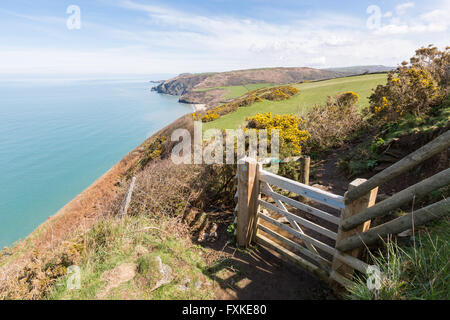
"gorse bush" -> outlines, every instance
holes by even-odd
[[[397,120],[404,115],[409,114],[417,116],[423,116],[429,113],[432,108],[439,106],[448,94],[448,70],[450,63],[450,49],[448,46],[444,51],[440,51],[431,45],[427,48],[422,48],[417,50],[415,56],[411,58],[409,63],[403,62],[401,66],[388,74],[388,79],[386,85],[378,85],[370,97],[370,111],[375,121],[381,123],[385,123]]]
[[[361,115],[358,111],[355,106],[358,101],[359,97],[355,92],[346,92],[337,95],[333,98],[329,97],[327,103],[323,106],[316,105],[308,114],[301,126],[312,136],[307,142],[308,151],[319,151],[334,147],[340,146],[347,140],[350,135],[361,128],[364,123]]]
[[[146,146],[146,150],[143,156],[140,160],[138,165],[142,168],[146,166],[150,161],[155,160],[160,158],[160,157],[166,149],[166,144],[167,138],[164,136],[157,136],[153,141]]]
[[[256,116],[248,118],[247,128],[258,129],[267,129],[268,137],[269,140],[273,129],[279,130],[280,144],[280,153],[286,156],[293,155],[300,155],[302,151],[302,145],[310,138],[310,134],[305,130],[301,130],[300,127],[304,120],[292,114],[278,115],[274,115],[270,112],[263,114],[258,113]],[[270,140],[268,144],[270,144]]]

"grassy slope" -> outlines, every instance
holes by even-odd
[[[227,91],[227,94],[222,98],[227,99],[231,99],[239,97],[243,95],[249,91],[255,90],[260,88],[267,87],[274,85],[275,84],[267,83],[261,83],[259,84],[250,84],[234,86],[227,86],[208,88],[195,89],[194,91],[208,91],[214,89],[221,89],[225,91]]]
[[[113,217],[95,224],[93,228],[84,235],[81,244],[81,261],[78,265],[81,269],[81,290],[68,290],[67,285],[68,275],[61,277],[44,298],[49,299],[150,299],[210,299],[214,297],[208,277],[204,275],[206,267],[202,254],[204,250],[199,246],[192,244],[188,238],[175,235],[176,224],[172,222],[170,218],[161,217],[156,221],[144,215],[140,215],[119,220]],[[162,262],[171,268],[170,282],[156,288],[156,284],[162,277],[155,259],[161,257]],[[127,278],[117,270],[117,266],[130,265],[136,274]],[[109,271],[110,277],[104,277]]]
[[[227,129],[233,129],[238,127],[243,123],[245,118],[256,115],[257,113],[272,112],[277,114],[296,113],[305,114],[314,104],[322,104],[326,101],[327,97],[346,91],[354,91],[360,95],[359,107],[362,108],[368,105],[368,97],[373,89],[379,84],[385,83],[386,78],[386,74],[377,74],[373,75],[366,75],[343,78],[292,85],[299,89],[300,93],[288,100],[282,101],[265,101],[241,108],[237,111],[223,116],[214,121],[203,124],[205,130],[212,128]]]

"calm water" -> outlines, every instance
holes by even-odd
[[[26,236],[45,220],[98,178],[146,138],[164,126],[182,115],[192,111],[191,107],[177,102],[177,97],[162,95],[150,91],[151,84],[145,79],[101,80],[45,80],[5,81],[0,79],[0,248]]]

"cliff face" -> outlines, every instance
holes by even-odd
[[[254,69],[233,71],[218,73],[194,74],[182,74],[172,79],[167,80],[152,89],[160,93],[180,96],[180,102],[189,103],[200,103],[210,105],[221,102],[228,91],[217,87],[237,86],[248,84],[268,83],[281,84],[295,83],[307,80],[321,80],[346,76],[347,74],[343,72],[310,68],[266,68],[264,69]],[[208,89],[212,89],[199,91],[198,89]]]
[[[183,74],[171,79],[167,80],[161,83],[157,86],[151,89],[159,93],[163,93],[173,95],[179,95],[179,96],[183,95],[207,78],[210,75],[204,74],[200,75],[190,74]]]

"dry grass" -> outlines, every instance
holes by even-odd
[[[205,168],[199,165],[174,165],[169,158],[151,163],[141,172],[137,176],[137,180],[136,191],[134,195],[130,210],[131,214],[139,214],[144,212],[148,214],[163,214],[169,216],[176,216],[183,215],[187,209],[198,204],[203,191],[203,187],[202,175],[204,174]]]

